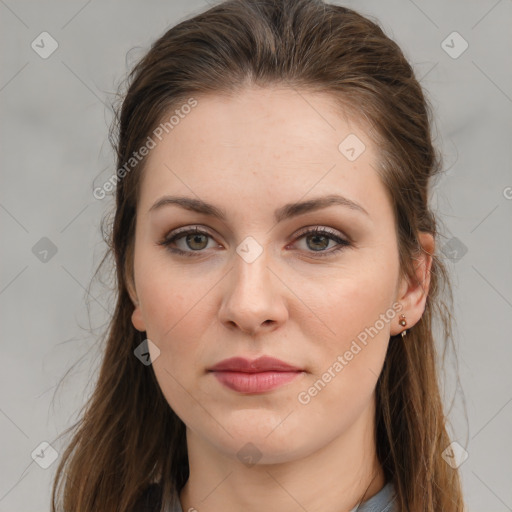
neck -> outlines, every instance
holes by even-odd
[[[384,472],[376,456],[374,429],[374,401],[347,430],[315,452],[305,457],[273,464],[257,464],[248,468],[236,458],[226,455],[187,428],[187,442],[190,472],[189,479],[180,493],[180,499],[183,511],[196,510],[203,512],[259,512],[263,510],[278,510],[282,512],[295,512],[302,509],[311,512],[348,512],[362,501],[366,501],[379,492],[386,483]]]

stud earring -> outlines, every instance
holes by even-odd
[[[405,315],[401,313],[399,323],[402,326],[406,326],[407,322],[406,323]],[[405,330],[401,332],[402,337],[404,337],[406,336],[407,330]]]

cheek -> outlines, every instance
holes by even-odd
[[[297,392],[295,399],[297,406],[298,418],[309,418],[296,427],[305,436],[314,436],[318,432],[324,432],[325,437],[334,436],[350,427],[368,406],[371,400],[384,362],[389,340],[389,322],[382,321],[380,315],[386,312],[390,302],[383,293],[379,294],[370,286],[364,287],[346,281],[338,290],[336,298],[332,297],[323,303],[324,320],[335,333],[315,338],[309,333],[310,340],[318,340],[310,345],[308,360],[312,363],[311,373]]]
[[[168,288],[161,286],[161,282],[155,284],[159,288],[154,288],[149,304],[147,323],[148,327],[148,337],[156,343],[160,350],[160,356],[153,362],[153,369],[160,388],[168,403],[179,417],[187,419],[187,423],[194,424],[201,421],[205,411],[200,407],[200,403],[191,397],[201,396],[199,386],[204,369],[204,363],[201,353],[204,348],[201,343],[204,338],[203,333],[209,328],[203,305],[195,293],[191,292],[179,293],[170,292]]]
[[[172,287],[166,285],[166,281],[160,280],[151,287],[151,294],[146,299],[144,312],[148,335],[159,347],[161,351],[161,360],[169,370],[174,373],[187,370],[191,372],[194,364],[197,360],[198,352],[203,335],[208,328],[208,314],[205,309],[206,303],[205,299],[201,300],[205,292],[199,294],[190,287],[183,291],[176,291],[177,280],[173,280]]]
[[[371,395],[384,361],[388,345],[391,323],[396,314],[392,307],[395,286],[394,273],[391,269],[386,272],[374,264],[365,264],[361,257],[359,267],[343,274],[337,279],[332,279],[327,293],[319,293],[309,289],[308,304],[314,304],[319,320],[303,322],[302,328],[307,338],[312,341],[309,359],[312,365],[309,386],[317,382],[318,398],[314,395],[317,391],[312,389],[312,402],[329,407],[355,409]]]
[[[141,290],[144,320],[147,326],[148,337],[153,336],[163,353],[174,354],[182,361],[194,358],[197,353],[197,347],[205,336],[201,334],[211,329],[212,319],[211,297],[215,295],[215,284],[219,282],[218,275],[211,272],[200,272],[190,268],[184,269],[178,265],[172,263],[169,257],[161,254],[147,258],[143,266],[139,270],[137,286]]]
[[[321,326],[321,331],[316,331],[318,339],[323,338],[332,349],[342,349],[361,332],[374,325],[385,312],[391,310],[395,287],[395,277],[392,269],[385,272],[372,265],[366,265],[361,257],[358,266],[347,269],[340,269],[339,273],[332,273],[336,276],[324,282],[322,287],[309,285],[301,290],[301,295],[306,298],[305,302],[317,318],[316,325],[309,324],[312,329]],[[379,321],[379,329],[384,337],[389,333],[390,325],[388,321],[383,327]]]
[[[143,306],[143,315],[149,332],[153,331],[154,338],[160,338],[163,343],[168,336],[173,336],[174,331],[182,328],[187,322],[190,315],[197,315],[197,311],[201,309],[201,298],[209,288],[203,281],[199,287],[199,282],[191,281],[187,275],[171,265],[162,255],[152,256],[142,254],[141,263],[136,269],[137,287]]]

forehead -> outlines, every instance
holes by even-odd
[[[362,121],[348,117],[332,95],[291,89],[251,88],[230,96],[213,95],[196,97],[197,105],[186,114],[182,114],[178,123],[162,137],[148,155],[141,192],[141,210],[146,212],[157,198],[167,192],[198,196],[213,203],[220,194],[224,202],[241,194],[249,199],[252,195],[264,202],[276,199],[280,203],[297,200],[311,192],[316,196],[323,193],[339,192],[351,196],[355,201],[371,203],[383,199],[384,190],[376,173],[376,154]],[[357,158],[345,150],[355,148]]]
[[[174,144],[173,150],[178,157],[182,150],[189,150],[191,131],[194,137],[197,151],[192,155],[188,153],[187,158],[203,157],[202,148],[214,146],[219,149],[213,157],[236,154],[236,150],[251,151],[251,156],[265,158],[270,154],[275,155],[303,156],[338,155],[338,140],[346,131],[346,135],[357,130],[361,136],[364,132],[359,126],[360,122],[350,119],[332,96],[325,93],[315,93],[293,89],[261,88],[250,88],[229,96],[213,95],[198,97],[197,106],[181,119],[178,125],[171,130],[172,137],[165,137],[166,142],[162,146]]]

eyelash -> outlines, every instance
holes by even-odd
[[[316,227],[302,232],[298,234],[296,240],[300,239],[309,235],[323,235],[338,243],[340,245],[329,251],[312,251],[315,255],[315,257],[325,257],[330,256],[337,252],[353,245],[350,241],[340,238],[336,233],[331,231],[327,228]],[[171,244],[183,237],[190,234],[202,234],[207,236],[213,238],[208,232],[199,229],[196,227],[193,229],[186,229],[175,233],[171,236],[164,239],[157,244],[165,247],[171,252],[182,256],[193,257],[200,256],[202,251],[184,251],[180,249],[170,247]]]

